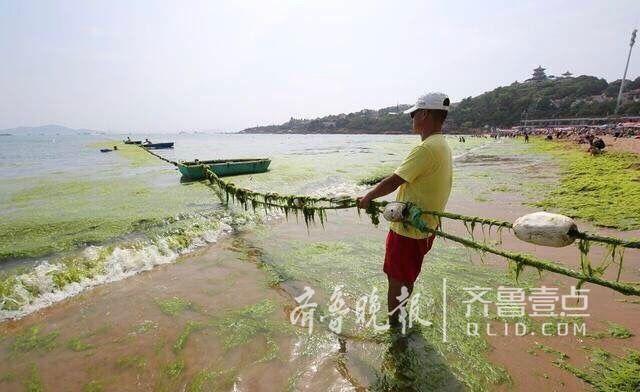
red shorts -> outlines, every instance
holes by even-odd
[[[435,235],[422,239],[414,239],[400,235],[390,230],[386,240],[386,250],[383,271],[391,278],[398,281],[406,283],[414,283],[420,272],[424,256],[428,253],[432,246]]]

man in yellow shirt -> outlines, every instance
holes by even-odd
[[[430,93],[420,97],[414,106],[404,112],[411,115],[413,131],[421,136],[422,142],[413,149],[391,176],[386,178],[364,196],[358,199],[360,208],[366,208],[373,199],[387,195],[399,188],[396,201],[411,202],[426,211],[444,211],[451,190],[452,180],[452,162],[451,151],[441,131],[443,123],[447,116],[450,104],[449,98],[444,93]],[[398,308],[403,287],[411,294],[414,283],[420,272],[424,256],[431,248],[434,236],[405,225],[401,222],[393,222],[390,227],[386,242],[386,252],[383,270],[387,274],[389,286],[388,293],[388,306],[391,324],[396,326],[399,322]],[[437,225],[437,218],[425,214],[423,218],[431,229],[435,229]]]

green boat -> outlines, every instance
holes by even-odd
[[[203,161],[179,162],[177,167],[184,177],[193,180],[200,180],[205,178],[204,169],[207,167],[220,177],[265,172],[267,171],[271,161],[267,158],[250,158],[246,159],[212,160]]]

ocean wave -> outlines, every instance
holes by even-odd
[[[0,321],[20,318],[80,293],[95,286],[124,279],[157,266],[174,262],[179,256],[190,253],[197,249],[216,242],[241,228],[245,228],[263,219],[258,215],[244,213],[243,211],[225,211],[231,215],[221,216],[222,212],[216,212],[216,217],[197,215],[182,215],[171,219],[162,233],[145,238],[115,245],[89,246],[77,254],[61,260],[44,260],[38,263],[29,271],[4,277],[0,283]]]

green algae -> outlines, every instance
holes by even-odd
[[[222,338],[224,347],[228,350],[248,344],[256,345],[255,353],[259,355],[254,363],[267,362],[277,358],[280,350],[276,340],[278,334],[289,334],[297,332],[290,324],[277,318],[275,312],[276,308],[273,301],[267,299],[240,309],[229,310],[219,317],[214,317],[209,323]]]
[[[297,388],[297,384],[301,378],[304,372],[300,371],[296,371],[287,381],[287,383],[285,387],[285,391],[288,392],[294,392],[298,390]]]
[[[217,377],[217,373],[206,369],[203,369],[198,372],[189,383],[186,390],[188,392],[203,392],[210,391],[214,390],[215,383],[214,382]]]
[[[116,367],[120,369],[141,369],[147,367],[147,359],[140,355],[128,355],[118,359],[116,362]]]
[[[15,380],[16,379],[16,375],[14,373],[10,372],[6,372],[0,375],[0,382],[11,382]]]
[[[562,167],[561,178],[557,187],[549,192],[545,198],[535,203],[536,206],[552,209],[567,215],[592,221],[597,225],[625,230],[640,229],[640,203],[630,202],[634,200],[640,200],[640,156],[632,153],[608,152],[594,157],[576,146],[563,143],[551,143],[537,140],[530,144],[535,151],[548,152],[558,159]]]
[[[568,371],[593,386],[596,390],[604,392],[636,392],[640,386],[640,352],[635,350],[627,350],[625,355],[618,356],[601,349],[596,348],[592,350],[590,357],[591,363],[588,367],[580,368],[572,365],[562,360],[554,362],[557,366]]]
[[[241,213],[228,212],[221,210],[214,210],[195,214],[181,214],[176,217],[170,217],[162,220],[153,225],[144,228],[146,238],[138,238],[125,242],[121,242],[118,247],[111,245],[93,247],[82,252],[73,252],[69,254],[64,254],[48,261],[50,266],[46,276],[39,275],[32,269],[22,268],[0,273],[0,308],[7,310],[18,310],[23,306],[42,294],[41,290],[51,290],[51,285],[56,289],[64,289],[67,285],[93,279],[105,273],[105,265],[116,251],[137,252],[141,251],[146,247],[156,248],[160,254],[167,256],[174,256],[193,244],[194,238],[219,230],[222,219],[234,227],[246,224],[250,219]],[[44,279],[50,279],[52,284],[48,284]]]
[[[183,359],[176,359],[175,361],[168,364],[163,368],[163,372],[166,377],[170,379],[177,379],[181,375],[185,368],[185,363]]]
[[[221,371],[205,369],[200,370],[187,385],[186,390],[188,392],[198,392],[227,391],[232,390],[236,379],[235,369],[229,368]]]
[[[16,310],[20,308],[21,302],[13,297],[15,294],[15,288],[18,283],[16,275],[12,274],[7,274],[5,271],[0,274],[0,297],[2,300],[0,303],[1,309],[12,310]]]
[[[68,348],[73,351],[78,352],[84,351],[95,348],[95,346],[88,343],[82,341],[80,337],[74,337],[67,342],[67,348]]]
[[[122,158],[132,167],[138,167],[156,165],[158,163],[156,158],[142,150],[142,148],[137,145],[131,145],[125,144],[121,141],[113,140],[104,140],[89,144],[88,147],[98,149],[107,148],[111,149],[115,146],[117,146],[116,155]]]
[[[35,364],[32,364],[30,368],[28,376],[24,382],[24,387],[27,392],[44,392],[44,386],[37,367]]]
[[[500,186],[496,186],[490,189],[491,192],[513,192],[513,189],[510,187],[506,185],[498,185]]]
[[[536,349],[552,355],[556,356],[558,360],[565,360],[570,358],[567,354],[541,343],[536,343],[535,348]]]
[[[100,259],[95,260],[91,260],[83,258],[70,258],[61,262],[62,270],[52,271],[51,275],[53,282],[58,289],[61,289],[68,284],[82,281],[84,279],[90,279],[99,274],[104,272],[102,264]]]
[[[391,337],[387,344],[390,348],[384,353],[382,368],[377,372],[375,381],[369,386],[368,391],[394,391],[415,390],[434,391],[438,390],[461,391],[465,389],[452,373],[450,368],[434,347],[424,342],[419,336],[419,331],[403,336]]]
[[[120,177],[101,172],[95,177],[70,178],[66,176],[50,177],[28,177],[0,181],[0,188],[7,189],[7,199],[0,201],[1,220],[0,226],[0,259],[37,257],[74,249],[90,244],[99,244],[139,229],[140,222],[156,221],[160,223],[166,218],[188,211],[198,211],[204,205],[211,204],[212,198],[207,187],[199,183],[186,185],[180,184],[174,173],[164,173],[162,164],[152,157],[155,165],[144,172],[135,171],[130,174],[124,174],[130,169],[122,168]],[[136,151],[147,160],[150,156],[145,151]],[[149,169],[157,173],[148,173]]]
[[[265,282],[267,287],[273,288],[277,287],[282,283],[290,278],[282,274],[282,273],[272,266],[266,263],[260,262],[258,266],[265,274]]]
[[[608,328],[608,332],[610,336],[619,339],[626,339],[632,337],[633,335],[629,329],[622,325],[610,322]]]
[[[185,346],[190,335],[195,332],[205,328],[205,324],[189,321],[177,339],[173,346],[173,350],[176,354],[180,352]]]
[[[231,348],[246,344],[259,334],[267,334],[272,332],[274,325],[270,318],[275,311],[276,307],[272,301],[266,299],[255,304],[247,306],[241,309],[231,310],[225,313],[222,317],[213,319],[212,324],[216,329],[217,332],[223,336],[223,343],[226,348]]]
[[[379,166],[362,177],[358,178],[357,183],[359,185],[368,185],[370,186],[375,185],[383,180],[392,174],[395,169],[396,169],[397,165],[388,164]]]
[[[156,304],[159,306],[161,311],[165,314],[171,316],[175,316],[187,310],[193,310],[193,304],[189,301],[185,299],[178,297],[172,297],[172,298],[161,300],[156,300]]]
[[[59,332],[55,331],[45,334],[40,332],[40,327],[37,326],[33,326],[16,337],[11,347],[14,352],[18,352],[43,351],[52,351],[57,345],[57,339],[59,335]]]
[[[100,381],[94,380],[92,380],[83,386],[82,391],[85,392],[103,392],[105,389],[103,385]]]
[[[537,276],[531,271],[525,271],[517,285],[500,271],[469,263],[465,251],[455,246],[442,247],[442,241],[438,241],[423,264],[423,271],[414,292],[419,293],[430,303],[426,310],[433,327],[424,327],[416,333],[423,345],[432,346],[434,351],[446,357],[445,362],[415,352],[405,357],[400,354],[389,354],[395,365],[372,370],[380,378],[371,384],[384,391],[385,386],[401,385],[402,378],[406,376],[396,375],[394,369],[403,369],[417,377],[410,377],[413,389],[420,389],[426,385],[433,385],[421,376],[434,360],[442,365],[434,367],[433,380],[452,382],[451,377],[445,376],[452,373],[471,390],[487,390],[493,386],[510,382],[507,372],[488,361],[485,354],[491,349],[482,332],[480,337],[469,337],[466,333],[467,322],[486,323],[494,319],[486,319],[476,314],[466,317],[464,300],[467,296],[464,287],[480,286],[484,287],[513,286],[527,287]],[[347,241],[317,241],[312,243],[291,241],[274,249],[265,247],[264,257],[281,276],[289,276],[292,280],[306,282],[327,297],[337,285],[344,285],[343,293],[346,300],[353,305],[356,299],[376,288],[381,298],[382,309],[386,308],[386,284],[379,273],[383,251],[383,242],[362,238],[351,238]],[[382,339],[360,328],[351,319],[345,319],[342,333],[355,339],[372,340],[390,349],[391,344],[383,334]],[[449,343],[442,342],[441,298],[443,276],[448,280],[448,327]],[[304,337],[300,355],[316,355],[327,342],[326,338],[315,334]],[[531,321],[525,316],[501,321],[521,322],[530,327]],[[327,315],[327,309],[324,304],[318,302],[317,315]],[[386,319],[382,310],[377,319],[382,322]],[[495,291],[486,298],[496,302]],[[260,242],[268,243],[269,233],[262,233],[266,238]],[[323,323],[316,319],[316,328]],[[359,276],[349,280],[348,276]]]
[[[159,329],[158,328],[158,323],[155,322],[150,320],[146,320],[141,323],[136,325],[131,331],[137,334],[144,334],[151,330]]]

